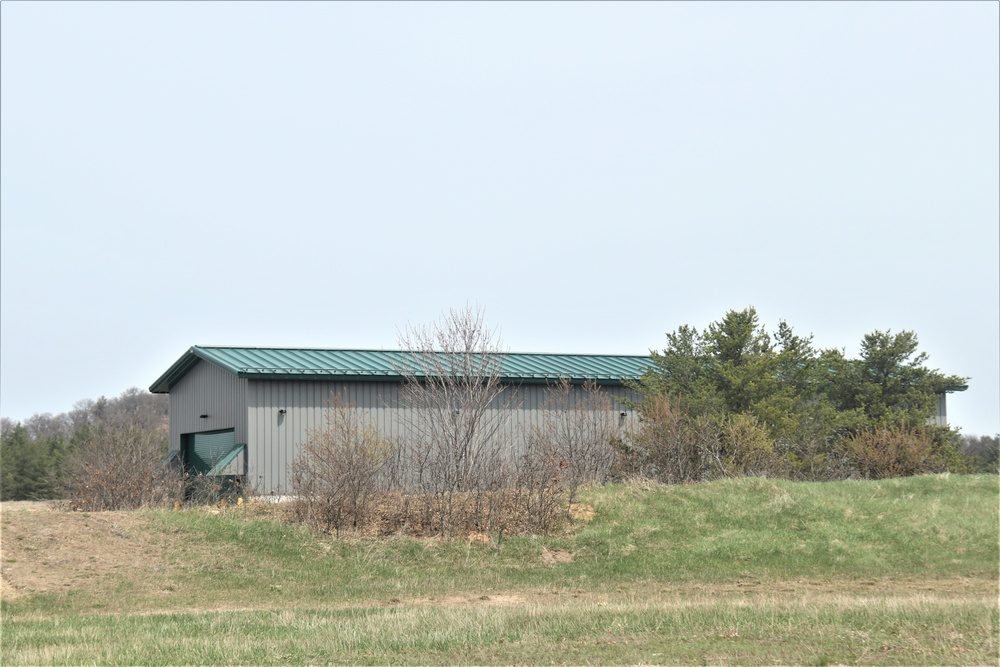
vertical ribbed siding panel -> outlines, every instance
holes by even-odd
[[[334,392],[361,412],[361,418],[377,425],[381,432],[388,437],[400,433],[399,385],[392,383],[353,382],[343,383],[316,381],[255,380],[251,383],[248,420],[251,426],[249,464],[249,480],[258,493],[284,495],[293,493],[292,470],[296,458],[312,433],[325,427],[325,413]],[[285,408],[286,414],[278,413]]]
[[[295,408],[292,398],[295,384],[286,382],[277,383],[276,407],[286,410],[282,423],[282,427],[279,431],[279,444],[278,469],[275,475],[275,485],[287,491],[291,486],[290,472],[291,468],[291,458],[293,454],[291,450],[292,441],[290,435],[294,433],[300,421],[299,415],[301,411]]]
[[[286,422],[287,415],[281,415],[277,412],[281,408],[273,383],[255,380],[249,384],[248,422],[251,426],[250,440],[248,444],[250,451],[250,469],[248,473],[248,482],[256,492],[264,494],[284,494],[278,482],[282,467],[280,463],[280,438]],[[268,406],[277,406],[272,409],[266,409]]]
[[[246,444],[248,435],[247,420],[247,381],[236,376],[206,361],[199,361],[177,384],[171,387],[169,395],[170,443],[171,451],[180,451],[181,435],[186,434],[227,429],[234,429],[236,444]],[[199,416],[203,414],[209,415],[204,420]]]
[[[260,455],[262,450],[261,443],[262,430],[259,418],[259,412],[255,410],[258,400],[257,394],[260,382],[249,380],[247,390],[248,414],[247,471],[247,482],[252,488],[257,489],[261,488],[260,479],[263,469]]]
[[[944,392],[936,396],[936,407],[935,414],[928,419],[928,423],[931,425],[940,426],[948,426],[947,416],[946,395]]]
[[[248,404],[249,440],[249,481],[260,493],[282,495],[293,494],[292,469],[296,458],[312,433],[325,427],[325,411],[334,392],[360,411],[362,421],[375,424],[383,436],[394,439],[404,437],[413,416],[411,409],[403,404],[400,384],[387,382],[333,382],[313,381],[255,380],[250,383]],[[513,409],[508,422],[508,435],[515,453],[523,452],[526,436],[532,426],[540,426],[544,405],[545,385],[532,384],[507,388]],[[619,387],[602,387],[614,398],[637,398],[630,390]],[[584,389],[575,386],[572,400],[580,400]],[[616,414],[626,410],[617,403],[613,408]],[[288,411],[283,415],[279,413],[280,408]],[[498,409],[502,402],[498,402],[493,409]]]
[[[282,493],[281,489],[277,488],[277,474],[281,454],[280,443],[281,435],[286,424],[287,415],[282,417],[275,406],[278,401],[277,394],[277,389],[274,383],[261,383],[266,387],[263,397],[268,408],[264,414],[264,425],[266,436],[266,449],[265,453],[266,467],[265,482],[268,493]]]

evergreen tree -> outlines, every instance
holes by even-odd
[[[58,472],[55,468],[61,441],[55,438],[30,438],[27,427],[17,423],[3,429],[0,435],[0,466],[2,470],[0,481],[0,500],[33,500],[55,498],[58,494]]]
[[[801,337],[783,320],[772,335],[760,324],[756,310],[750,307],[740,311],[728,311],[720,321],[712,323],[703,331],[685,324],[667,335],[667,348],[651,355],[655,367],[642,378],[638,389],[650,400],[667,400],[685,415],[719,429],[741,414],[756,420],[776,443],[792,472],[833,466],[845,440],[879,428],[890,428],[904,440],[912,432],[931,440],[930,453],[935,469],[964,470],[957,431],[928,425],[940,393],[964,386],[968,378],[945,375],[926,366],[927,354],[919,352],[917,335],[907,330],[898,333],[875,331],[864,336],[859,359],[847,359],[840,350],[815,350],[812,336]]]

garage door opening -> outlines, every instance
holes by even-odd
[[[242,455],[246,445],[236,443],[234,429],[222,430],[182,435],[181,456],[185,472],[194,480],[211,477],[214,483],[219,485],[221,494],[228,495],[239,489],[243,478],[242,464],[245,459]]]

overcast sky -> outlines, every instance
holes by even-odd
[[[935,369],[971,377],[969,390],[949,399],[950,421],[972,435],[1000,432],[1000,20],[997,3],[641,3],[635,4],[57,3],[3,2],[2,10],[0,186],[1,244],[0,414],[17,419],[69,410],[76,401],[148,386],[192,344],[395,348],[398,328],[433,321],[449,308],[478,303],[511,351],[647,353],[682,323],[702,328],[731,310],[753,305],[772,331],[783,318],[799,332],[855,357],[865,332],[914,330]]]

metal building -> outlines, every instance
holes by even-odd
[[[170,421],[170,447],[192,471],[212,475],[241,475],[257,493],[284,495],[291,493],[292,464],[310,434],[324,425],[325,410],[333,393],[341,396],[388,437],[401,436],[405,425],[413,421],[403,400],[404,369],[408,352],[392,351],[265,348],[193,346],[150,387],[151,393],[169,393]],[[625,383],[637,379],[651,363],[649,356],[567,355],[507,353],[502,355],[502,376],[512,413],[509,423],[514,438],[522,437],[525,427],[537,423],[547,385],[563,379],[577,385],[593,381],[614,398],[636,398]]]

